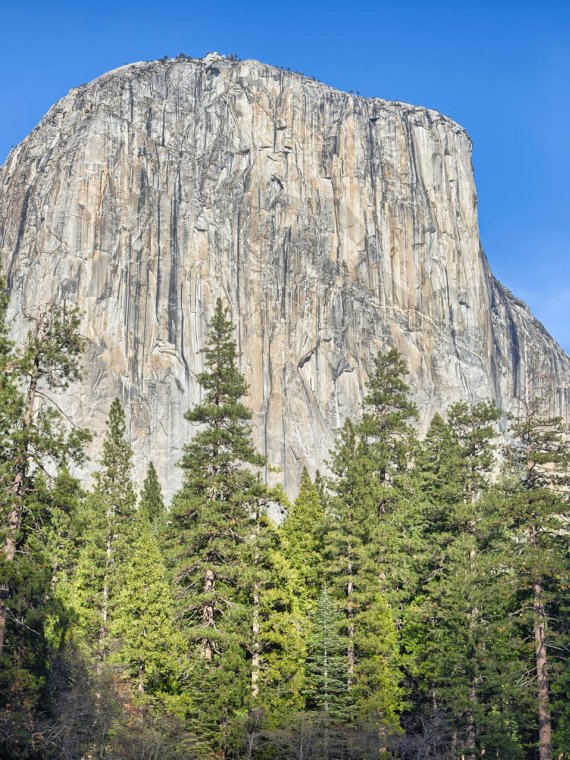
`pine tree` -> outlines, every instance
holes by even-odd
[[[308,645],[307,686],[309,708],[324,711],[331,721],[348,722],[353,716],[352,696],[348,688],[348,663],[345,642],[339,631],[341,624],[340,616],[326,586],[322,590],[314,610],[312,632]]]
[[[41,537],[49,527],[53,516],[44,497],[51,488],[44,475],[83,460],[83,444],[89,436],[85,431],[69,428],[68,420],[51,398],[52,392],[61,392],[80,375],[79,364],[83,343],[78,331],[79,317],[75,309],[53,305],[41,311],[32,320],[32,328],[22,349],[16,350],[7,338],[6,316],[7,300],[5,292],[0,299],[0,505],[2,551],[0,555],[0,724],[0,745],[5,753],[25,752],[49,667],[51,656],[46,628],[54,618],[63,614],[54,599],[50,563]]]
[[[511,426],[512,443],[507,450],[507,461],[516,484],[505,505],[504,520],[508,520],[512,538],[509,556],[513,572],[510,577],[514,593],[515,606],[525,639],[531,634],[534,640],[534,662],[539,760],[551,760],[553,753],[552,691],[551,681],[557,670],[552,660],[556,640],[564,625],[557,615],[560,602],[564,600],[564,580],[569,574],[567,527],[570,516],[570,500],[568,494],[570,479],[570,446],[567,429],[560,418],[548,416],[538,398],[521,404],[521,411]],[[505,561],[504,554],[500,559],[502,566]]]
[[[324,557],[325,515],[319,491],[304,468],[297,499],[290,508],[282,527],[285,551],[290,564],[298,579],[298,594],[302,602],[303,612],[308,614],[314,607],[324,583]]]
[[[506,522],[497,515],[496,495],[489,488],[494,463],[493,442],[498,411],[487,402],[471,406],[460,404],[451,408],[447,424],[439,416],[434,419],[418,456],[416,478],[424,498],[422,527],[421,582],[417,595],[407,612],[403,633],[413,685],[415,710],[422,714],[424,725],[430,721],[439,731],[440,751],[463,752],[466,757],[475,757],[479,751],[499,752],[502,758],[518,757],[522,746],[516,727],[516,704],[521,705],[521,695],[514,687],[517,653],[505,634],[505,618],[508,613],[504,592],[490,559],[505,538]]]
[[[490,474],[495,463],[493,442],[497,436],[496,424],[501,416],[500,411],[493,402],[487,401],[473,405],[469,405],[463,401],[450,406],[448,417],[448,423],[451,430],[456,439],[461,457],[463,492],[463,502],[466,506],[465,516],[467,523],[471,523],[469,505],[475,503],[481,492],[488,486]]]
[[[160,523],[165,514],[165,506],[163,498],[162,491],[156,470],[153,463],[150,462],[147,473],[140,496],[139,510],[145,515],[150,524],[154,526]]]
[[[59,652],[72,628],[72,580],[75,573],[81,541],[82,529],[81,519],[83,511],[84,495],[78,479],[71,475],[65,464],[54,479],[38,476],[34,491],[34,502],[38,517],[38,529],[35,536],[34,553],[39,559],[40,555],[50,578],[50,594],[53,599],[54,608],[48,619],[46,628],[49,633],[50,646],[54,652]]]
[[[252,692],[250,662],[254,622],[251,609],[257,606],[255,581],[249,571],[249,564],[256,555],[255,543],[258,533],[255,520],[258,505],[267,498],[267,490],[255,471],[265,460],[256,452],[251,439],[251,413],[240,400],[247,392],[247,386],[237,367],[237,349],[233,336],[233,326],[219,298],[209,329],[208,343],[204,351],[206,368],[197,378],[205,393],[204,401],[186,413],[186,419],[201,426],[194,438],[186,446],[181,465],[184,475],[183,487],[173,500],[171,544],[176,563],[176,578],[180,611],[193,660],[190,688],[195,691],[197,709],[196,728],[222,753],[226,745],[229,723],[237,713],[247,708]]]
[[[33,491],[34,475],[52,466],[58,466],[67,462],[79,462],[83,457],[83,446],[88,437],[85,431],[75,429],[70,432],[65,427],[63,416],[50,399],[49,392],[63,390],[80,376],[79,359],[84,345],[78,331],[79,317],[76,310],[52,307],[40,313],[35,320],[23,351],[11,354],[4,325],[0,331],[0,345],[4,361],[2,384],[9,416],[4,417],[5,434],[1,459],[3,463],[3,478],[2,531],[4,543],[2,562],[3,574],[10,575],[10,565],[16,560],[19,544],[25,536],[24,515],[26,497]],[[10,584],[2,581],[0,595],[0,655],[3,650],[6,626],[9,615]],[[1,317],[5,320],[7,302],[3,300]],[[23,394],[17,392],[18,384],[25,386]]]
[[[154,699],[171,709],[189,709],[182,696],[182,677],[184,670],[184,642],[175,624],[174,603],[168,581],[166,568],[157,544],[157,540],[145,515],[139,514],[136,519],[138,536],[131,548],[131,555],[122,577],[122,586],[116,597],[114,613],[109,634],[113,644],[112,660],[125,666],[131,682],[140,698]]]
[[[111,405],[100,463],[100,469],[94,474],[95,486],[86,503],[84,545],[80,553],[74,586],[75,604],[79,616],[81,633],[86,642],[97,650],[100,659],[104,659],[108,652],[108,630],[130,550],[129,545],[134,535],[134,522],[136,497],[131,477],[132,450],[126,438],[126,425],[124,412],[119,400],[115,399]]]
[[[415,406],[407,399],[408,389],[402,378],[406,370],[397,351],[393,350],[375,359],[375,371],[370,381],[362,419],[359,423],[346,422],[331,463],[335,479],[331,484],[335,494],[329,505],[329,528],[327,542],[331,588],[336,599],[342,600],[344,632],[347,640],[349,688],[353,691],[357,714],[378,723],[381,733],[398,730],[402,699],[400,658],[396,632],[395,608],[390,606],[388,595],[392,593],[392,584],[388,581],[395,563],[392,551],[395,524],[392,519],[400,501],[399,481],[405,478],[414,438],[411,422],[416,416]]]
[[[304,675],[306,620],[300,597],[300,581],[284,549],[282,531],[275,526],[262,508],[256,519],[257,529],[256,541],[253,547],[255,554],[250,564],[253,608],[252,673],[252,709],[261,708],[266,718],[265,723],[269,726],[280,725],[304,706]]]
[[[559,637],[557,643],[562,654],[555,670],[550,676],[552,684],[552,717],[555,728],[554,735],[554,747],[555,757],[560,757],[566,748],[570,746],[570,702],[567,697],[570,692],[570,657],[566,656],[570,649],[570,582],[562,581],[560,591],[560,597],[555,609]],[[565,552],[561,552],[561,558],[570,566],[570,549]]]

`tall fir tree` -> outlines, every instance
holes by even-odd
[[[460,462],[462,470],[461,479],[463,486],[463,497],[462,501],[466,506],[464,517],[468,526],[472,524],[469,505],[475,504],[482,490],[488,488],[491,473],[495,464],[495,447],[494,442],[497,437],[497,430],[496,425],[501,416],[501,412],[493,402],[485,401],[472,405],[462,401],[451,406],[448,413],[448,424],[457,442],[461,458]]]
[[[115,398],[110,409],[99,470],[94,475],[95,487],[87,499],[85,523],[84,545],[80,553],[74,587],[75,604],[79,618],[82,637],[102,661],[107,656],[109,627],[129,556],[130,544],[135,534],[135,509],[136,497],[131,475],[132,465],[132,449],[126,437],[126,424],[124,412],[119,400]]]
[[[252,709],[262,708],[266,726],[277,726],[287,721],[289,716],[298,712],[304,705],[304,676],[306,618],[300,595],[300,580],[285,551],[282,531],[270,521],[262,502],[256,518],[256,539],[253,546],[254,554],[250,563],[252,598],[253,637],[251,645]]]
[[[399,647],[396,634],[395,606],[390,604],[391,584],[389,578],[394,561],[391,551],[394,525],[392,519],[399,501],[398,483],[407,471],[414,438],[411,422],[415,419],[416,410],[408,398],[408,389],[403,379],[405,367],[398,351],[392,350],[375,358],[375,371],[370,380],[361,422],[346,422],[330,466],[336,478],[332,483],[334,497],[329,504],[328,563],[332,590],[337,600],[342,600],[344,630],[347,642],[349,687],[353,693],[357,714],[378,724],[381,735],[398,732],[403,699]]]
[[[109,634],[113,643],[111,660],[124,666],[133,689],[143,703],[149,700],[170,711],[186,713],[191,708],[183,693],[183,679],[185,671],[184,644],[183,638],[175,623],[175,608],[166,568],[158,546],[157,540],[146,514],[139,513],[136,518],[137,534],[122,576],[122,585],[117,594]]]
[[[201,427],[186,448],[181,464],[184,475],[183,486],[173,500],[171,541],[181,617],[189,643],[193,665],[190,672],[190,688],[196,696],[196,728],[222,756],[227,750],[228,732],[232,719],[252,703],[252,645],[255,641],[253,610],[259,606],[257,581],[249,570],[257,555],[255,545],[259,532],[256,522],[258,507],[267,497],[267,489],[256,472],[266,461],[255,449],[251,437],[251,413],[240,400],[247,392],[247,386],[237,367],[238,353],[228,312],[219,298],[210,325],[207,345],[204,350],[205,370],[197,376],[205,394],[204,401],[186,413],[186,420]]]
[[[348,687],[348,663],[345,642],[340,632],[341,619],[335,603],[326,586],[323,586],[313,613],[313,625],[308,644],[307,675],[308,709],[323,711],[331,721],[348,722],[354,717],[352,695]]]
[[[516,728],[516,704],[521,705],[521,695],[514,687],[517,653],[505,636],[505,617],[508,613],[504,592],[489,559],[505,538],[506,522],[498,517],[495,496],[489,487],[495,460],[493,454],[498,412],[492,404],[485,402],[471,406],[462,403],[451,407],[447,424],[438,415],[434,418],[418,456],[416,479],[424,496],[420,582],[417,595],[408,609],[402,636],[408,652],[414,709],[425,726],[438,733],[438,752],[462,753],[470,759],[482,752],[499,752],[502,758],[520,758],[522,743]]]
[[[503,518],[509,524],[511,539],[508,555],[513,572],[503,580],[510,580],[513,592],[512,615],[518,619],[523,640],[533,639],[533,668],[535,681],[537,741],[540,760],[551,760],[556,739],[553,721],[552,686],[564,671],[557,657],[565,623],[560,613],[564,608],[570,571],[567,528],[570,518],[570,444],[568,430],[561,418],[549,416],[539,398],[521,403],[521,409],[510,428],[511,442],[507,449],[507,467],[514,479],[513,491],[506,500]],[[499,559],[499,567],[504,567],[506,558],[503,554]]]

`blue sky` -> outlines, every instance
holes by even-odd
[[[259,2],[252,0],[161,0],[96,0],[0,0],[0,21],[3,31],[0,49],[0,159],[33,128],[48,108],[71,88],[125,63],[184,52],[196,57],[213,50],[300,70],[336,87],[365,95],[406,101],[439,110],[465,126],[474,141],[474,165],[479,197],[481,238],[494,272],[518,296],[524,299],[566,350],[570,351],[570,248],[566,222],[570,212],[570,1],[480,0],[383,0]]]

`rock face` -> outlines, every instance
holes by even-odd
[[[207,322],[218,295],[231,306],[259,444],[292,494],[303,466],[321,467],[343,418],[358,412],[373,354],[392,345],[400,349],[409,363],[414,398],[427,417],[460,398],[475,401],[490,397],[509,409],[516,398],[539,386],[550,391],[553,410],[568,416],[570,407],[570,359],[526,308],[493,278],[480,245],[470,140],[462,128],[439,113],[414,106],[346,94],[309,79],[253,61],[234,62],[212,55],[201,60],[140,63],[123,67],[67,94],[13,152],[0,172],[0,255],[11,287],[16,332],[26,330],[21,314],[56,297],[77,302],[84,313],[84,332],[90,341],[84,381],[68,396],[75,418],[101,433],[112,398],[119,395],[128,411],[139,470],[152,457],[169,493],[177,486],[172,467],[191,431],[182,414],[201,397],[195,374],[201,369]]]

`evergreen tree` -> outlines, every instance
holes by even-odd
[[[34,508],[38,516],[38,529],[35,535],[35,546],[33,550],[37,557],[42,556],[45,568],[50,578],[50,591],[54,604],[54,609],[48,619],[46,629],[49,633],[50,648],[58,654],[72,629],[72,597],[71,584],[75,573],[81,541],[84,494],[77,479],[71,475],[65,464],[54,479],[49,479],[42,475],[38,476],[34,491]]]
[[[68,467],[64,465],[60,470],[44,497],[48,514],[43,521],[43,529],[41,533],[41,539],[45,547],[46,553],[50,560],[51,584],[52,588],[68,587],[76,566],[82,530],[81,519],[84,495],[78,479],[71,475]]]
[[[563,653],[556,664],[552,680],[552,717],[555,728],[553,741],[555,757],[560,757],[567,747],[570,747],[570,701],[568,697],[570,690],[570,658],[567,653],[570,652],[570,582],[562,580],[559,599],[555,610],[558,629],[558,639],[559,653]],[[561,553],[561,559],[570,567],[570,548]]]
[[[140,496],[139,509],[149,522],[153,526],[160,523],[165,514],[165,506],[163,498],[162,491],[154,465],[150,462],[147,473]]]
[[[3,547],[0,556],[0,725],[0,745],[6,755],[26,753],[51,657],[46,629],[51,619],[60,615],[53,592],[50,564],[41,536],[48,529],[53,516],[44,498],[50,488],[44,474],[83,460],[83,444],[89,436],[85,431],[69,428],[66,417],[51,399],[51,393],[65,390],[80,374],[79,363],[83,343],[78,331],[79,317],[75,309],[51,305],[32,319],[32,328],[22,349],[14,349],[7,337],[6,316],[7,300],[5,292],[0,299],[0,530]]]
[[[166,568],[150,525],[145,515],[138,514],[138,535],[131,549],[131,556],[124,571],[121,590],[117,594],[114,613],[110,628],[110,637],[114,643],[113,661],[126,666],[127,673],[140,698],[155,699],[171,710],[187,709],[182,696],[182,686],[184,641],[175,625],[174,604],[168,582]]]
[[[282,533],[268,518],[263,507],[257,517],[257,533],[251,566],[253,632],[252,649],[252,709],[261,708],[266,718],[266,725],[275,726],[287,721],[289,716],[304,707],[304,675],[306,620],[300,597],[300,581],[284,550]]]
[[[214,747],[223,752],[227,742],[229,724],[233,717],[248,707],[252,694],[251,661],[253,630],[252,608],[258,606],[256,585],[248,566],[256,555],[255,543],[259,532],[256,526],[257,505],[266,499],[267,490],[255,471],[264,464],[264,459],[256,452],[251,439],[251,413],[240,400],[247,392],[247,386],[237,367],[237,350],[233,335],[233,326],[219,298],[209,329],[208,343],[204,351],[206,368],[197,378],[205,393],[204,401],[186,413],[186,420],[201,427],[186,448],[181,464],[184,474],[183,487],[173,500],[172,521],[172,548],[175,558],[179,608],[193,660],[189,685],[196,697],[196,726],[201,735],[208,737]]]
[[[490,559],[506,537],[506,523],[498,516],[496,500],[489,483],[494,464],[493,441],[498,411],[487,402],[471,406],[459,404],[451,408],[448,423],[435,416],[417,459],[417,481],[424,496],[423,551],[421,558],[421,583],[417,596],[407,611],[403,637],[407,651],[415,707],[424,722],[438,727],[439,752],[463,753],[471,758],[481,751],[498,753],[505,758],[520,757],[522,745],[516,726],[516,709],[521,707],[524,697],[514,686],[518,652],[505,635],[506,599]]]
[[[489,477],[495,463],[493,442],[497,436],[496,424],[502,414],[492,401],[486,401],[473,405],[469,405],[463,401],[450,406],[448,417],[449,426],[457,441],[461,458],[463,493],[463,502],[466,506],[465,515],[467,523],[472,524],[469,505],[475,503],[480,494],[489,484]]]
[[[407,387],[402,378],[406,370],[397,351],[393,350],[375,359],[375,372],[371,378],[361,421],[357,423],[346,422],[332,460],[334,498],[330,501],[328,541],[329,569],[333,593],[343,606],[343,623],[347,642],[349,687],[352,691],[358,715],[378,723],[382,734],[399,730],[399,714],[402,708],[402,692],[399,648],[396,633],[395,607],[389,604],[393,586],[389,581],[395,561],[393,536],[397,524],[393,521],[400,499],[399,482],[405,479],[414,439],[411,422],[416,416],[415,406],[407,399]]]
[[[33,491],[34,477],[50,467],[81,460],[83,456],[83,445],[88,437],[84,430],[67,430],[61,413],[50,400],[49,391],[63,390],[80,375],[79,362],[83,344],[78,332],[79,318],[76,310],[53,307],[40,313],[35,320],[23,351],[11,354],[4,324],[0,331],[0,347],[4,362],[2,384],[6,402],[2,459],[3,479],[2,530],[4,545],[2,557],[2,572],[8,576],[12,565],[16,560],[20,541],[24,539],[26,528],[23,522],[26,497]],[[0,655],[3,650],[6,626],[9,616],[9,582],[2,581],[0,596]],[[4,321],[7,304],[4,298],[0,315]],[[17,392],[18,385],[24,385],[23,395]]]
[[[564,624],[558,615],[565,598],[565,586],[569,573],[567,525],[570,518],[570,500],[568,494],[570,479],[570,446],[567,429],[560,419],[547,415],[538,399],[521,404],[521,412],[511,426],[512,443],[507,450],[507,462],[516,484],[505,504],[504,520],[509,522],[511,540],[508,555],[513,572],[502,581],[510,580],[513,591],[513,612],[517,617],[525,640],[534,639],[534,664],[539,760],[551,760],[553,753],[552,684],[561,670],[552,655],[557,649]],[[505,555],[498,557],[501,567],[505,566]]]
[[[348,663],[345,642],[339,631],[342,622],[333,600],[325,585],[322,590],[314,610],[312,632],[308,646],[307,688],[309,708],[324,711],[331,721],[346,722],[353,718],[352,696],[348,688]]]
[[[111,405],[100,463],[101,467],[95,474],[95,486],[86,503],[84,545],[80,553],[74,586],[75,604],[79,617],[81,634],[90,646],[96,649],[99,657],[104,659],[108,652],[108,630],[130,550],[129,545],[134,536],[136,496],[131,478],[132,461],[132,450],[126,438],[126,425],[124,412],[119,400],[115,399]]]
[[[298,578],[298,595],[302,602],[302,611],[307,614],[314,608],[324,582],[324,561],[325,515],[320,493],[304,468],[297,499],[290,508],[282,527],[285,550],[290,564]]]

